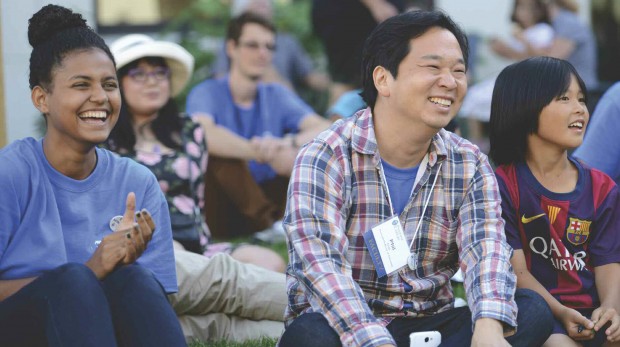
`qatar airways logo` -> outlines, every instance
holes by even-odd
[[[548,241],[542,237],[534,237],[529,244],[531,251],[550,261],[553,266],[558,270],[565,271],[569,271],[573,270],[577,271],[588,270],[583,259],[586,257],[586,252],[582,251],[572,254],[562,245],[559,247],[553,239]]]

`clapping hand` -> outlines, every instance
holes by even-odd
[[[135,213],[135,195],[133,192],[128,194],[126,202],[126,209],[123,218],[116,231],[104,237],[93,255],[86,263],[86,264],[95,274],[100,279],[104,278],[118,266],[134,263],[143,253],[152,237],[152,234],[155,229],[155,225],[148,211],[144,210]]]

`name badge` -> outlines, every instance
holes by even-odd
[[[394,216],[389,219],[377,225],[363,235],[366,246],[369,251],[379,277],[382,277],[393,273],[407,264],[410,253],[409,246],[405,237],[403,228],[397,216]]]

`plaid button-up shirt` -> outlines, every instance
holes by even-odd
[[[392,216],[379,172],[380,158],[373,127],[371,110],[366,108],[347,120],[339,121],[303,148],[297,158],[288,192],[288,204],[284,222],[289,242],[289,265],[287,271],[289,302],[285,315],[288,324],[301,313],[314,312],[322,313],[339,335],[344,346],[375,346],[394,342],[385,326],[395,317],[416,317],[438,313],[453,308],[454,299],[450,279],[460,265],[464,272],[466,293],[473,321],[483,317],[496,319],[516,328],[517,309],[514,299],[516,280],[509,261],[512,250],[506,242],[496,179],[486,156],[474,145],[443,129],[433,139],[428,153],[420,165],[412,197],[399,217],[409,243],[419,222],[423,223],[412,247],[418,255],[417,269],[411,270],[407,267],[379,279],[363,238],[363,233]],[[430,193],[428,207],[421,221],[422,209]],[[435,187],[430,191],[435,175],[439,175]]]

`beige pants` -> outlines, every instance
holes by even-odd
[[[287,304],[285,275],[252,265],[239,262],[225,254],[218,254],[208,258],[197,254],[175,249],[176,267],[179,292],[168,297],[179,319],[187,342],[195,340],[205,341],[210,340],[220,340],[241,341],[263,337],[279,337],[284,330],[283,315]]]

